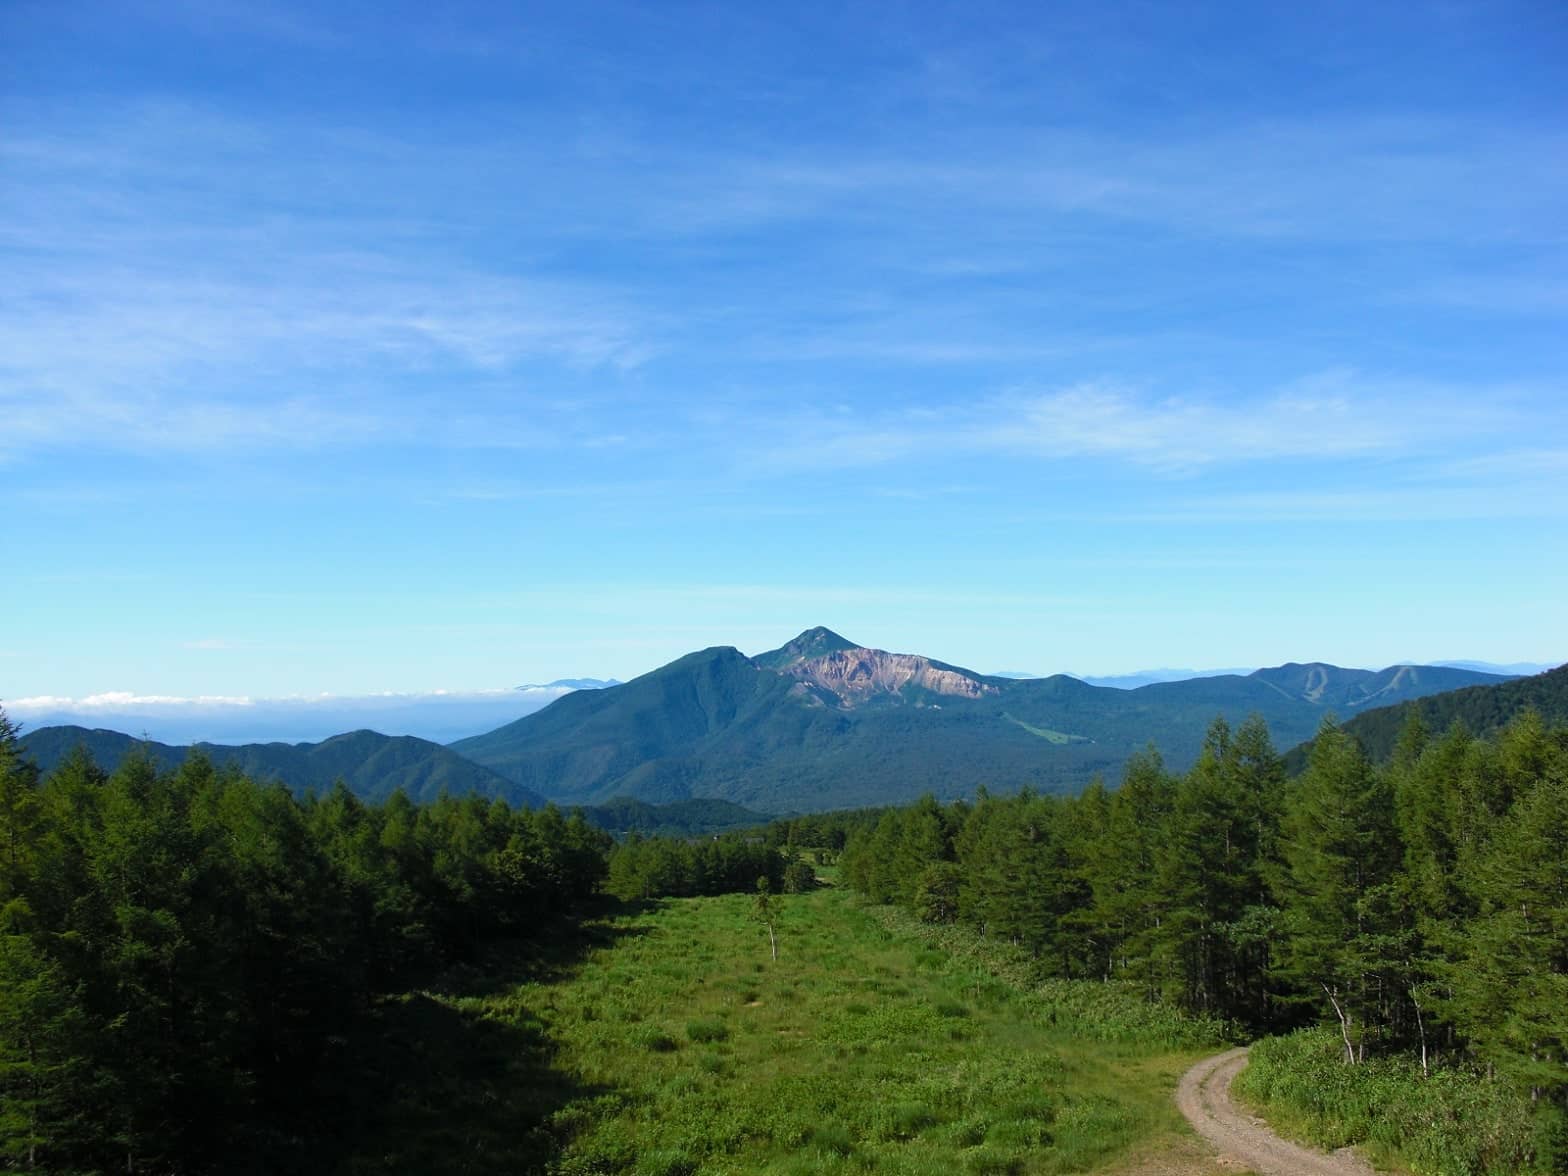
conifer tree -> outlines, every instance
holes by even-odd
[[[1158,888],[1163,919],[1151,945],[1169,991],[1185,1007],[1244,1020],[1266,1019],[1267,944],[1273,920],[1265,905],[1264,854],[1273,851],[1279,767],[1262,720],[1251,720],[1235,735],[1221,718],[1212,724],[1197,764],[1178,785],[1159,849]]]
[[[1308,766],[1286,818],[1281,846],[1284,863],[1279,896],[1287,935],[1279,971],[1294,987],[1296,997],[1330,1009],[1341,1032],[1347,1061],[1359,1061],[1365,1053],[1367,1023],[1383,1005],[1381,988],[1388,988],[1377,949],[1378,937],[1387,929],[1377,924],[1377,909],[1361,901],[1373,888],[1390,882],[1399,853],[1386,786],[1368,763],[1358,744],[1327,717],[1317,733]]]
[[[0,708],[0,906],[25,893],[33,876],[35,849],[40,819],[37,773],[32,764],[24,760],[17,740],[18,728]]]
[[[1091,919],[1098,939],[1096,972],[1106,979],[1117,978],[1150,981],[1151,936],[1158,928],[1162,908],[1157,899],[1157,851],[1172,802],[1175,785],[1165,771],[1158,752],[1152,746],[1134,755],[1126,765],[1121,786],[1108,799],[1104,830],[1085,871],[1092,895]]]
[[[78,1140],[82,1126],[78,1099],[90,1078],[84,1072],[83,1055],[88,1045],[85,1018],[75,991],[63,966],[40,951],[23,928],[31,921],[24,899],[16,898],[0,906],[0,1168],[47,1169]]]
[[[1458,931],[1455,958],[1447,973],[1454,995],[1448,1009],[1480,1055],[1561,1106],[1568,1095],[1568,755],[1559,754],[1551,771],[1541,764],[1542,775],[1534,787],[1520,795],[1476,865],[1470,881],[1479,912]]]

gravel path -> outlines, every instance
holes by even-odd
[[[1239,1048],[1202,1060],[1183,1076],[1175,1096],[1179,1108],[1196,1130],[1222,1153],[1222,1160],[1237,1160],[1261,1176],[1373,1176],[1376,1170],[1347,1149],[1331,1154],[1314,1151],[1282,1139],[1273,1133],[1265,1123],[1237,1107],[1230,1099],[1230,1082],[1247,1063],[1247,1049]]]

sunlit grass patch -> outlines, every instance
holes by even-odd
[[[1100,1026],[1100,1040],[1073,1031],[1067,1023],[1120,1009],[1095,993],[1021,985],[947,944],[868,910],[846,892],[827,889],[784,899],[777,919],[780,959],[771,960],[766,931],[752,917],[750,895],[669,901],[617,921],[626,931],[568,978],[523,985],[480,1001],[493,1017],[534,1013],[554,1047],[553,1064],[573,1088],[592,1093],[557,1110],[546,1125],[559,1147],[553,1173],[892,1173],[945,1176],[968,1172],[1063,1173],[1091,1169],[1138,1141],[1175,1128],[1170,1078],[1194,1051],[1170,1049],[1166,1024]]]
[[[1527,1094],[1501,1081],[1464,1069],[1439,1069],[1423,1079],[1416,1063],[1406,1059],[1372,1059],[1354,1066],[1345,1065],[1338,1036],[1329,1029],[1313,1029],[1257,1042],[1252,1048],[1249,1063],[1231,1087],[1241,1098],[1267,1109],[1271,1120],[1285,1132],[1320,1147],[1335,1148],[1361,1143],[1379,1161],[1455,1176],[1511,1173],[1529,1170],[1537,1142],[1532,1136]]]

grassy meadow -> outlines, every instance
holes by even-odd
[[[906,917],[829,888],[776,899],[779,958],[774,961],[748,895],[670,900],[608,918],[583,954],[537,975],[505,979],[506,968],[402,1001],[466,1026],[463,1056],[424,1056],[402,1075],[401,1093],[371,1127],[377,1151],[347,1165],[354,1170],[545,1171],[560,1173],[1059,1173],[1088,1171],[1183,1130],[1170,1096],[1182,1068],[1214,1044],[1216,1031],[1093,984],[1028,985],[976,945],[934,935]]]

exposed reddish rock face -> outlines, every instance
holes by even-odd
[[[957,671],[936,666],[925,657],[860,648],[834,652],[784,667],[782,673],[834,693],[846,707],[879,695],[899,695],[909,685],[934,694],[966,698],[976,698],[997,692],[997,687],[986,684]]]

